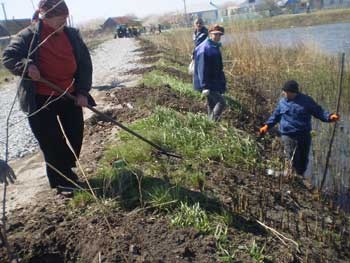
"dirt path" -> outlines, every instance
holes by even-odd
[[[91,93],[97,102],[99,110],[104,110],[110,106],[104,102],[105,95],[112,90],[121,87],[129,87],[133,85],[138,81],[137,77],[129,75],[125,75],[126,72],[136,68],[137,66],[136,62],[139,58],[138,54],[133,51],[137,49],[136,43],[134,39],[113,39],[104,43],[91,53],[92,57],[94,69],[93,80],[93,89]],[[45,174],[45,165],[41,153],[37,152],[26,156],[22,158],[11,161],[10,165],[14,170],[17,177],[16,183],[8,187],[7,198],[7,212],[16,208],[20,208],[30,204],[34,204],[42,200],[55,193],[49,187],[47,178]],[[1,184],[0,189],[0,202],[2,202],[3,194],[3,187]],[[92,114],[87,110],[85,113],[85,119],[90,118]],[[15,87],[15,80],[12,85]],[[92,149],[85,149],[86,152]]]

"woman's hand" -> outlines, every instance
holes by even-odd
[[[28,71],[28,76],[35,81],[36,81],[40,80],[41,76],[39,69],[33,64],[30,64],[28,67],[27,73]]]
[[[88,105],[88,98],[85,96],[81,94],[78,94],[76,97],[76,104],[79,106],[83,107],[87,107]]]

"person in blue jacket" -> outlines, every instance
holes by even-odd
[[[284,96],[279,102],[273,113],[270,117],[260,129],[259,131],[261,135],[265,134],[268,130],[278,123],[279,123],[279,130],[281,134],[286,157],[292,165],[292,169],[298,176],[303,176],[308,164],[308,159],[311,143],[311,129],[312,131],[311,120],[312,116],[324,122],[334,122],[339,120],[340,116],[335,113],[330,113],[322,109],[311,97],[300,92],[298,83],[294,80],[290,80],[284,83],[282,88]]]
[[[224,28],[217,24],[216,24],[209,27],[209,37],[198,46],[195,48],[194,55],[195,64],[194,69],[194,89],[200,92],[207,97],[208,115],[209,120],[219,121],[222,113],[224,110],[226,105],[223,95],[226,91],[226,81],[223,69],[222,55],[220,49],[221,45],[220,41],[221,37],[224,33]]]

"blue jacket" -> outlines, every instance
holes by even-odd
[[[195,63],[194,72],[194,88],[199,91],[201,91],[204,89],[208,89],[212,91],[216,91],[222,93],[226,92],[226,81],[225,76],[223,70],[223,66],[221,53],[220,48],[220,44],[214,42],[208,38],[203,42],[195,49],[194,56]]]
[[[310,97],[302,93],[298,93],[294,100],[287,100],[286,98],[282,98],[279,102],[276,108],[271,116],[266,123],[270,128],[279,122],[281,123],[279,129],[282,135],[296,135],[310,132],[312,128],[311,125],[311,115],[318,119],[324,122],[329,122],[330,113],[324,110]]]

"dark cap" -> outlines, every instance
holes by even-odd
[[[290,80],[286,82],[285,82],[282,88],[283,91],[293,92],[294,93],[298,93],[299,91],[299,84],[294,80]]]
[[[224,35],[224,27],[221,26],[217,24],[213,24],[215,25],[211,25],[208,30],[209,33],[218,34]]]

